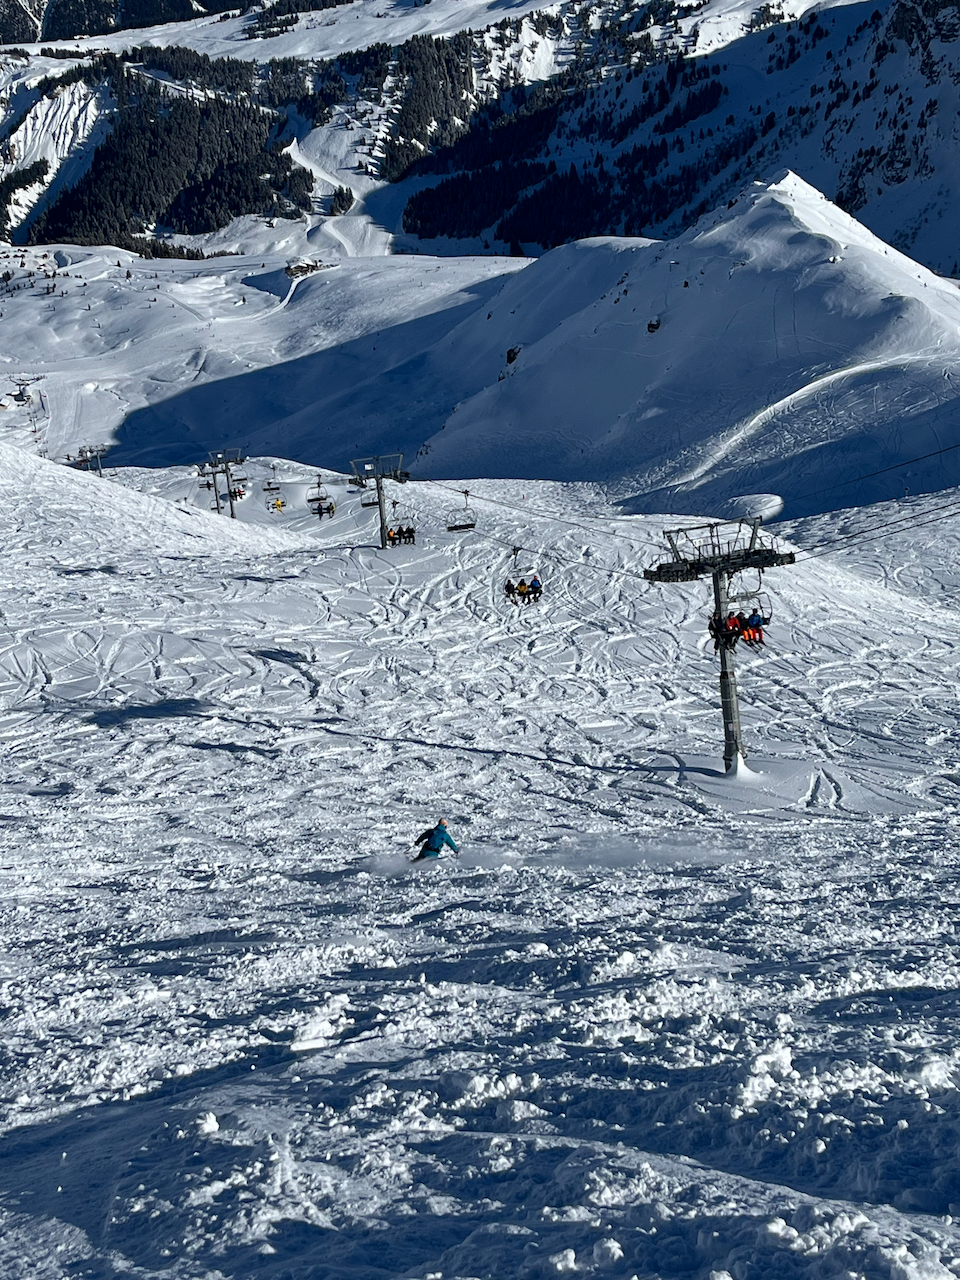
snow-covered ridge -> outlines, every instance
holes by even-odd
[[[325,258],[323,269],[293,279],[284,273],[287,257],[230,257],[204,263],[138,262],[130,255],[61,249],[56,281],[37,275],[32,283],[57,292],[50,300],[26,279],[31,264],[51,272],[54,260],[35,251],[7,256],[16,273],[2,301],[10,373],[41,374],[50,420],[38,400],[24,410],[9,400],[4,420],[27,435],[31,422],[52,457],[113,437],[121,444],[112,457],[127,462],[186,462],[229,444],[341,469],[358,454],[402,450],[418,476],[517,476],[591,479],[604,484],[633,510],[722,514],[740,494],[779,493],[789,516],[948,487],[960,481],[955,417],[960,309],[956,288],[890,248],[791,174],[771,184],[754,185],[674,242],[606,238],[567,246],[537,259]],[[260,222],[244,233],[265,244],[274,231]]]
[[[953,428],[960,333],[960,302],[954,282],[942,280],[884,244],[789,173],[773,183],[749,186],[732,206],[705,218],[679,239],[663,244],[608,240],[556,250],[508,285],[488,320],[479,314],[443,341],[443,357],[455,364],[483,347],[485,327],[508,324],[519,355],[498,380],[462,403],[424,447],[423,466],[438,475],[456,459],[463,470],[481,472],[510,439],[509,462],[524,474],[584,475],[615,482],[639,510],[717,511],[738,493],[782,493],[794,512],[859,503],[868,499],[957,483],[957,457],[948,451],[906,470],[860,481],[867,474],[959,442]]]

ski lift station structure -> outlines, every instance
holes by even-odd
[[[17,389],[12,398],[15,404],[24,407],[32,403],[33,396],[29,388],[34,384],[42,380],[42,375],[15,375],[10,378]]]
[[[726,619],[731,600],[762,597],[762,590],[731,596],[730,586],[733,577],[746,571],[757,571],[761,587],[763,571],[771,568],[795,563],[794,552],[780,552],[774,540],[761,536],[759,519],[705,524],[663,532],[673,558],[643,572],[648,581],[670,584],[690,582],[709,575],[713,582],[715,610],[720,619]],[[721,643],[718,648],[721,663],[720,689],[724,728],[724,765],[727,772],[734,770],[739,762],[746,758],[741,728],[733,649]]]

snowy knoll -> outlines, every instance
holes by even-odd
[[[7,1280],[130,1273],[176,1280],[364,1280],[589,1277],[947,1280],[960,1266],[957,1169],[960,957],[955,920],[960,796],[956,725],[959,635],[956,521],[927,522],[960,505],[957,492],[796,522],[797,565],[769,574],[775,609],[765,652],[741,654],[745,725],[757,778],[728,780],[717,771],[721,734],[704,586],[650,587],[637,572],[659,555],[659,517],[624,517],[593,485],[476,481],[477,530],[451,535],[444,514],[459,496],[435,481],[388,488],[418,529],[418,545],[381,553],[372,545],[373,519],[338,476],[325,476],[337,516],[317,523],[303,502],[311,470],[282,460],[254,459],[236,523],[214,515],[188,469],[122,471],[102,481],[4,447],[0,452],[3,599],[0,653],[0,1035],[0,1274]],[[442,813],[462,846],[462,858],[415,871],[402,861],[409,840]],[[502,597],[503,575],[514,567],[544,574],[544,603],[520,610]],[[812,558],[830,540],[857,534],[854,553]]]
[[[181,462],[188,439],[196,451],[234,440],[242,407],[245,441],[266,454],[280,443],[289,455],[341,468],[350,456],[402,448],[419,476],[475,475],[590,480],[610,485],[631,510],[719,514],[729,500],[743,493],[780,493],[793,516],[953,485],[960,481],[956,392],[960,346],[960,301],[956,288],[889,248],[792,174],[755,186],[673,242],[599,239],[561,248],[442,314],[377,329],[355,340],[329,345],[325,317],[361,293],[364,270],[385,281],[384,270],[355,263],[299,289],[282,323],[295,322],[327,350],[173,395],[126,419],[118,459]],[[453,263],[420,261],[403,269],[414,300],[423,285],[437,289]],[[906,468],[886,469],[944,448],[937,456]]]

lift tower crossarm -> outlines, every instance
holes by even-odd
[[[762,570],[795,563],[794,552],[780,552],[775,546],[761,542],[759,520],[732,524],[714,523],[708,525],[664,531],[664,536],[674,558],[642,572],[645,579],[652,582],[679,583],[694,581],[709,574],[713,580],[715,614],[721,621],[727,617],[730,603],[729,584],[734,575],[745,570]],[[727,772],[734,768],[738,760],[746,757],[741,729],[733,647],[726,645],[722,635],[717,639],[721,665],[720,680],[721,703],[724,725],[724,763]]]
[[[662,563],[653,569],[645,569],[642,574],[648,581],[665,582],[679,582],[692,581],[721,569],[731,574],[748,569],[765,569],[795,563],[795,554],[791,552],[781,553],[763,546],[734,555],[706,555],[693,559],[679,558],[673,561]]]

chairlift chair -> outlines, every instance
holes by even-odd
[[[307,504],[313,514],[322,520],[324,514],[332,518],[336,510],[336,504],[330,497],[328,491],[318,478],[313,490],[309,491],[306,498]]]
[[[469,491],[464,489],[464,507],[450,509],[446,515],[446,527],[448,532],[468,531],[474,529],[477,523],[477,516],[475,510],[469,506]]]
[[[535,578],[539,580],[542,590],[545,580],[543,572],[539,569],[528,564],[521,563],[517,567],[515,555],[514,562],[507,575],[507,579],[513,582],[515,587],[522,581],[528,584]],[[519,602],[523,597],[513,597]]]
[[[750,601],[763,620],[762,626],[766,627],[772,620],[773,612],[771,597],[763,588],[763,579],[762,570],[758,568],[756,587],[748,587],[743,584],[743,573],[737,575],[741,580],[734,591],[732,582],[727,595],[728,603],[732,612],[735,605],[745,606]],[[723,628],[725,619],[720,619],[720,637],[712,630],[712,620],[708,628],[718,645],[722,644],[731,649],[740,637],[739,631],[734,632],[732,638],[725,640]],[[744,642],[752,649],[758,652],[758,645],[744,635]],[[761,629],[760,644],[764,643]],[[711,610],[711,619],[715,616]]]
[[[755,587],[744,586],[741,580],[738,590],[730,590],[727,595],[731,604],[749,601],[755,602],[757,611],[765,618],[770,619],[773,613],[771,597],[763,588],[763,573],[761,569],[756,569],[757,579]]]
[[[399,501],[394,498],[391,502],[392,510],[389,521],[390,528],[396,535],[396,543],[391,545],[416,545],[416,519],[409,509],[400,505]]]
[[[265,502],[265,507],[268,512],[276,514],[284,510],[287,506],[285,499],[279,496],[274,496]]]
[[[379,500],[375,489],[371,490],[367,488],[361,489],[361,502],[360,504],[362,508],[372,508],[379,506]]]
[[[272,478],[264,480],[262,483],[262,492],[270,494],[276,494],[280,492],[281,487],[274,476]]]
[[[405,527],[416,524],[416,520],[411,510],[394,498],[391,503],[390,523],[394,526],[401,526]]]

